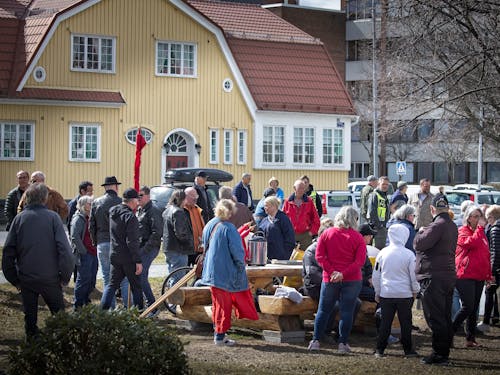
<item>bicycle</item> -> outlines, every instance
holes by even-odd
[[[180,267],[174,270],[167,275],[162,285],[162,295],[164,294],[174,285],[172,280],[179,280],[186,274],[193,269],[193,266],[183,266],[185,267]],[[168,300],[166,300],[163,302],[168,311],[174,315],[176,315],[176,305],[168,302]],[[193,287],[197,279],[196,276],[191,277],[183,286]]]

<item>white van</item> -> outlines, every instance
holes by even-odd
[[[323,213],[323,217],[325,216],[334,219],[335,215],[339,212],[341,207],[346,206],[352,206],[359,212],[359,205],[355,193],[348,191],[335,191],[320,191],[316,192],[320,195],[322,201]]]

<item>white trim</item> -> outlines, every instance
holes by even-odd
[[[155,76],[162,77],[168,77],[191,78],[198,78],[197,70],[198,64],[197,65],[198,55],[198,44],[191,42],[180,41],[174,40],[155,40]],[[194,56],[193,63],[194,61],[193,70],[193,75],[181,74],[161,73],[158,72],[158,45],[161,43],[169,45],[167,53],[169,54],[170,49],[170,45],[174,44],[178,44],[182,45],[182,56],[181,61],[184,62],[184,46],[188,45],[194,47]],[[170,62],[170,56],[169,59]]]
[[[38,66],[34,68],[33,75],[33,79],[38,83],[44,82],[46,78],[46,73],[45,69],[42,66]],[[37,71],[41,72],[41,77],[37,77]]]
[[[254,150],[253,169],[272,169],[279,168],[285,170],[339,170],[346,171],[350,170],[351,158],[351,122],[356,116],[331,115],[325,114],[276,112],[270,111],[258,111],[256,120],[254,126]],[[263,163],[263,128],[266,126],[281,126],[285,128],[285,142],[284,146],[285,154],[283,163]],[[293,163],[293,128],[309,128],[311,127],[315,128],[315,160],[313,164],[297,163]],[[322,135],[323,128],[338,129],[337,124],[339,120],[344,123],[343,132],[343,162],[340,164],[323,164]]]
[[[33,70],[51,39],[57,28],[61,22],[83,11],[100,2],[102,0],[88,0],[77,6],[69,11],[63,13],[56,17],[52,26],[49,31],[46,35],[40,47],[35,55],[32,59],[30,64],[25,72],[23,77],[15,91],[22,91],[22,90]]]
[[[135,146],[136,145],[136,141],[133,141],[133,142],[128,138],[128,134],[133,131],[136,130],[136,137],[137,135],[137,131],[139,127],[140,126],[134,126],[136,127],[129,128],[125,133],[125,138],[128,143]],[[146,127],[141,127],[141,130],[143,130],[150,133],[150,138],[148,142],[144,136],[144,140],[146,141],[146,144],[149,144],[153,142],[154,135],[153,131]]]
[[[70,162],[75,162],[96,163],[101,162],[101,142],[102,144],[101,135],[101,124],[97,123],[69,122],[69,142],[68,153],[69,151],[68,157]],[[83,158],[72,158],[72,133],[73,127],[80,127],[89,128],[93,127],[97,128],[97,141],[96,159],[88,159],[84,156]],[[83,145],[86,145],[85,140]],[[86,139],[86,134],[84,134],[84,135]],[[85,148],[84,151],[85,154]]]
[[[245,129],[237,129],[237,150],[236,163],[240,165],[246,165],[247,163],[247,148],[248,150],[247,141],[248,137],[247,136],[247,130]],[[242,138],[243,144],[240,149],[240,134],[244,135],[243,136]],[[239,159],[240,151],[241,151],[242,156],[242,160]]]
[[[212,129],[209,129],[209,164],[218,164],[219,162],[219,129],[214,128],[210,128]],[[215,136],[215,145],[212,145],[212,134],[216,135]],[[213,159],[212,154],[215,154]],[[214,153],[211,151],[215,151]]]
[[[95,73],[112,74],[116,73],[115,66],[116,68],[116,37],[114,36],[96,34],[74,33],[70,33],[70,71],[75,72]],[[78,68],[73,67],[73,57],[74,37],[95,38],[99,38],[99,48],[98,55],[99,59],[98,62],[99,66],[98,69]],[[112,63],[111,70],[103,70],[101,67],[102,60],[101,59],[101,54],[102,50],[101,47],[101,43],[103,39],[110,39],[112,42]],[[86,50],[84,55],[87,55]]]
[[[197,22],[215,35],[223,52],[223,53],[226,58],[232,73],[237,84],[241,91],[244,100],[249,110],[251,117],[255,122],[255,112],[257,111],[257,107],[253,98],[233,56],[221,29],[191,7],[181,0],[169,0],[170,2]]]
[[[0,104],[17,105],[29,105],[52,106],[77,107],[111,108],[119,108],[125,105],[127,103],[103,102],[77,101],[63,101],[59,100],[37,99],[4,99],[0,99]]]
[[[232,129],[224,129],[223,132],[223,163],[227,165],[229,165],[233,163],[233,145],[234,133]],[[226,141],[229,141],[229,145],[226,145]]]
[[[3,157],[3,142],[0,143],[0,161],[34,161],[35,149],[35,121],[20,121],[18,120],[14,121],[4,120],[0,119],[0,139],[2,139],[2,125],[9,124],[17,125],[17,126],[22,125],[26,125],[31,126],[31,146],[30,150],[31,152],[31,156],[27,158],[25,157],[17,157],[13,158],[9,157]],[[18,129],[16,126],[16,135],[18,134]],[[16,144],[16,151],[19,151]],[[18,139],[16,136],[16,141]]]

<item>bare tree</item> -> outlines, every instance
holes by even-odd
[[[465,119],[488,139],[500,143],[500,2],[496,0],[392,0],[387,9],[391,26],[391,35],[398,35],[387,45],[388,67],[384,79],[387,92],[394,101],[393,111],[412,112],[410,120],[429,117],[448,119]],[[399,123],[391,125],[399,127],[408,125]],[[385,132],[394,132],[393,128],[387,127]]]

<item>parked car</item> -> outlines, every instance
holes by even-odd
[[[500,204],[500,191],[493,190],[464,189],[449,189],[445,191],[450,207],[453,211],[456,218],[461,218],[460,206],[462,202],[466,200],[470,200],[480,205],[484,204],[491,205],[496,204]]]
[[[356,198],[356,194],[350,191],[331,191],[318,191],[317,193],[321,196],[323,209],[323,215],[333,219],[339,211],[341,207],[351,205],[359,212],[359,205]]]
[[[218,200],[218,193],[221,182],[228,182],[233,180],[232,174],[222,170],[210,168],[178,168],[168,170],[165,175],[165,184],[153,186],[150,189],[151,199],[154,205],[163,210],[166,206],[169,200],[171,195],[175,189],[184,189],[193,186],[194,180],[197,172],[201,170],[205,171],[208,175],[207,182],[208,189],[207,192],[211,200],[214,208]]]
[[[496,190],[495,187],[494,187],[490,185],[480,185],[480,187],[479,188],[477,184],[460,184],[456,185],[451,189],[456,190],[470,189],[479,190],[490,190],[488,191]]]

